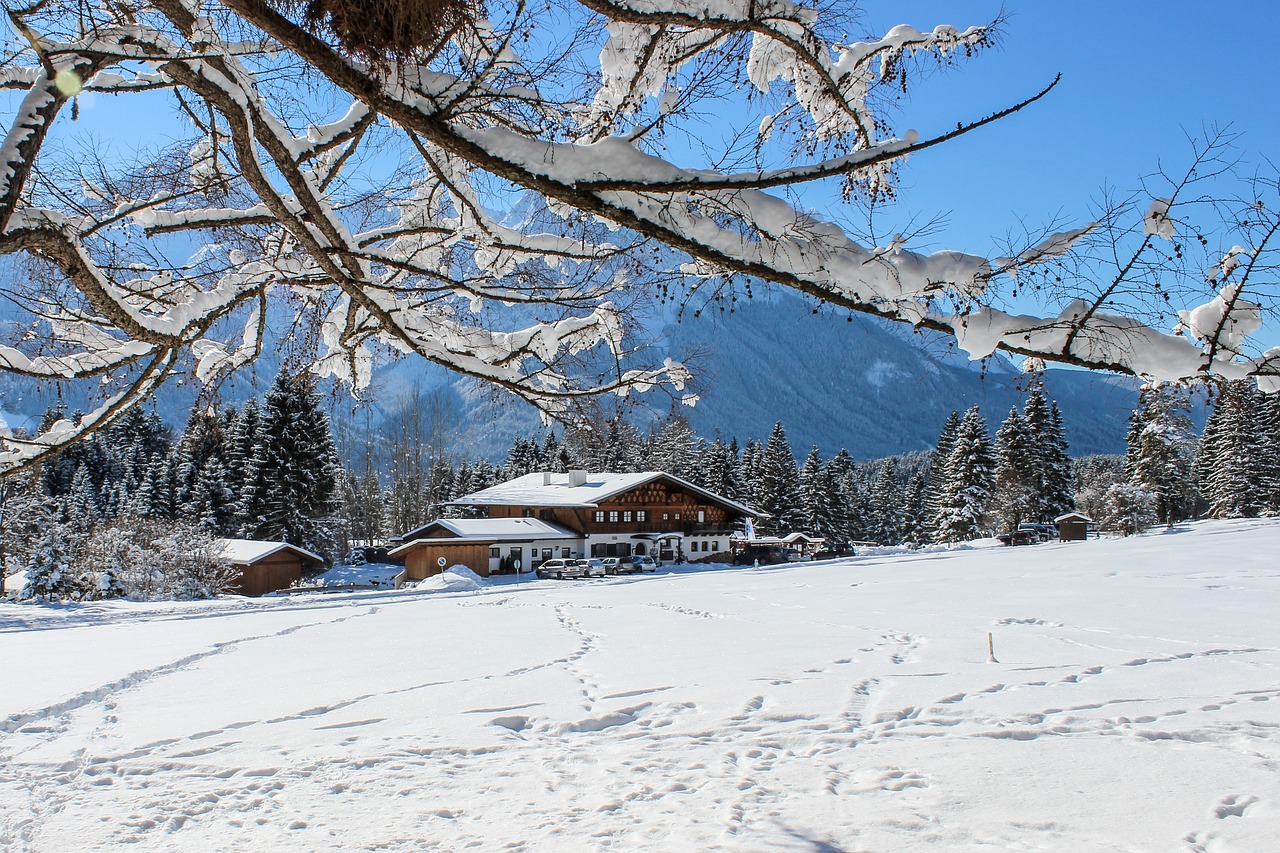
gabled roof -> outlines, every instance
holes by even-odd
[[[1084,521],[1088,523],[1092,523],[1095,521],[1082,513],[1072,511],[1059,516],[1054,519],[1055,524],[1068,519],[1076,519]]]
[[[396,556],[418,542],[466,541],[481,542],[524,542],[536,540],[575,539],[581,538],[579,534],[558,525],[534,518],[500,518],[496,519],[438,519],[409,532],[400,537],[402,544],[388,552],[390,556]],[[429,538],[425,535],[433,530],[443,530],[453,535],[445,539]]]
[[[249,565],[281,551],[290,551],[306,560],[323,563],[323,559],[319,556],[303,549],[285,542],[241,539],[217,539],[214,544],[219,556],[236,565]]]
[[[588,473],[578,479],[572,474],[535,472],[450,501],[453,505],[480,506],[500,505],[509,506],[593,508],[613,497],[659,479],[665,479],[688,491],[747,516],[758,516],[758,512],[744,505],[706,490],[676,476],[659,471],[632,473]]]

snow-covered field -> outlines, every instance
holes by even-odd
[[[1204,523],[1135,539],[616,578],[581,582],[527,581],[462,592],[440,588],[182,604],[114,603],[70,608],[0,605],[0,849],[58,851],[103,848],[125,842],[166,850],[480,849],[579,850],[1276,850],[1280,832],[1280,522]],[[994,633],[996,662],[988,662],[987,633]]]

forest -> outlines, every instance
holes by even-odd
[[[618,412],[601,423],[516,438],[503,461],[449,457],[439,436],[424,435],[420,408],[404,413],[405,421],[351,443],[344,459],[314,382],[282,371],[261,401],[195,411],[179,434],[152,412],[132,408],[120,421],[30,469],[0,480],[0,539],[6,572],[26,571],[27,590],[9,590],[32,598],[201,597],[224,591],[230,574],[215,556],[219,537],[285,541],[317,553],[330,563],[363,559],[364,548],[383,544],[426,521],[475,511],[449,504],[450,500],[534,471],[627,472],[661,470],[758,510],[757,535],[783,535],[797,530],[837,546],[854,541],[918,547],[966,542],[1080,510],[1110,532],[1126,534],[1192,517],[1249,517],[1280,513],[1280,403],[1247,380],[1220,383],[1202,436],[1194,431],[1189,390],[1177,384],[1145,388],[1129,423],[1126,454],[1070,457],[1057,404],[1033,381],[1021,410],[1013,406],[994,431],[978,406],[949,415],[932,450],[857,461],[846,450],[824,459],[816,446],[799,459],[780,420],[767,437],[699,437],[677,409],[642,430]],[[382,452],[368,452],[376,437]]]

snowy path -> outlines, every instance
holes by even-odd
[[[110,604],[75,611],[0,605],[0,850],[101,849],[130,841],[153,850],[377,849],[682,850],[1268,850],[1280,832],[1280,599],[1280,523],[1240,522],[1133,540],[870,559],[849,563],[498,587],[472,594],[373,593],[179,605]],[[986,661],[989,630],[1000,663]]]

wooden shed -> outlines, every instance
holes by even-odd
[[[284,542],[237,539],[219,539],[217,543],[220,556],[227,560],[239,573],[239,579],[229,591],[233,593],[249,596],[258,596],[286,589],[300,581],[304,572],[322,568],[324,564],[323,558],[308,551]]]
[[[1061,515],[1053,520],[1057,526],[1060,541],[1082,541],[1088,538],[1088,525],[1092,524],[1093,520],[1077,511]]]
[[[490,576],[490,550],[496,540],[483,540],[472,538],[448,537],[425,537],[416,539],[389,551],[389,556],[404,560],[405,568],[403,580],[422,580],[440,573],[455,565],[463,565],[482,577]]]

